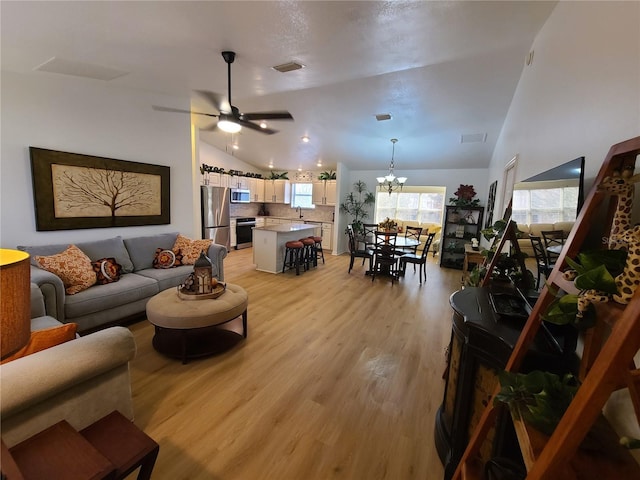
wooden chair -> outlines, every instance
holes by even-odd
[[[541,274],[548,278],[549,274],[554,268],[555,264],[550,264],[548,259],[547,252],[543,244],[541,237],[529,234],[529,236],[533,249],[537,267],[537,273],[536,290],[539,289],[540,284]]]
[[[542,231],[540,232],[543,239],[548,263],[554,263],[559,256],[566,239],[566,235],[564,231],[560,230],[552,230],[550,231]],[[548,250],[551,247],[558,247],[558,252],[556,253]]]
[[[375,231],[375,237],[374,264],[371,271],[372,281],[373,282],[377,273],[388,275],[392,277],[392,282],[397,279],[399,274],[398,265],[398,260],[401,256],[396,254],[396,248],[397,232],[393,232]]]
[[[350,263],[348,272],[349,274],[353,266],[355,258],[363,258],[363,266],[366,259],[369,259],[369,271],[372,267],[373,254],[373,250],[367,249],[358,249],[355,234],[352,225],[348,225],[347,228],[349,239]]]
[[[422,284],[422,276],[424,271],[424,278],[426,283],[426,262],[429,249],[433,240],[435,236],[435,232],[427,235],[426,241],[423,249],[421,255],[413,254],[406,254],[400,257],[400,263],[401,267],[400,269],[402,276],[406,271],[406,267],[407,263],[412,263],[414,266],[414,273],[416,264],[420,266],[419,272],[420,284]]]
[[[415,227],[407,226],[405,230],[405,238],[413,239],[419,242],[420,241],[420,237],[422,233],[422,227]],[[414,246],[416,247],[404,247],[399,251],[409,254],[417,254],[417,249],[419,245]]]
[[[375,233],[378,228],[377,224],[363,224],[363,241],[365,245],[364,247],[365,249],[374,250],[375,248]]]

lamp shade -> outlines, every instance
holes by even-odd
[[[30,273],[29,254],[22,251],[7,249],[0,249],[0,357],[4,359],[26,345],[30,338]]]

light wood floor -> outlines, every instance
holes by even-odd
[[[451,313],[447,297],[459,287],[460,271],[439,268],[430,255],[426,283],[422,287],[409,265],[407,276],[392,286],[389,279],[378,277],[373,284],[358,261],[348,275],[349,256],[326,256],[326,264],[296,277],[294,272],[275,275],[254,271],[251,249],[232,251],[225,261],[226,281],[241,285],[249,292],[249,336],[229,352],[185,364],[158,354],[151,346],[153,327],[145,320],[131,326],[139,349],[131,368],[136,424],[161,445],[153,479],[251,480],[382,479],[441,479],[444,473],[433,443],[434,416],[443,396],[444,351],[450,337]]]

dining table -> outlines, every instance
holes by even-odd
[[[395,246],[395,254],[400,255],[408,253],[404,249],[416,247],[420,246],[420,241],[416,239],[402,236],[397,236]],[[370,275],[371,271],[367,270],[365,273],[366,275]],[[381,274],[388,274],[389,272],[382,271]],[[375,247],[373,250],[375,256]]]

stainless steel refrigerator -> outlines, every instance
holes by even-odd
[[[223,187],[201,186],[201,204],[202,238],[207,239],[213,239],[214,243],[226,246],[227,250],[230,250],[230,189]]]

